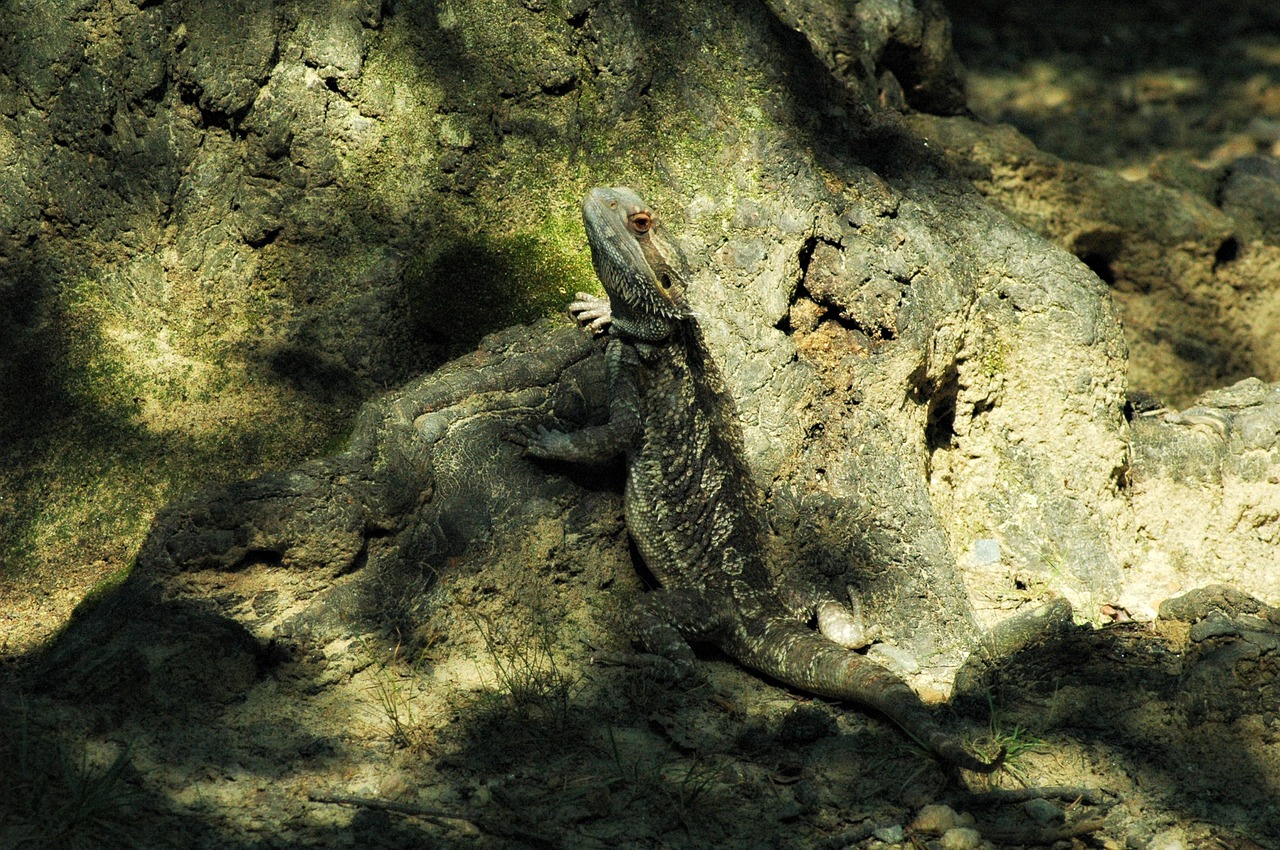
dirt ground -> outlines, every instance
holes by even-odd
[[[1228,8],[1170,2],[1122,7],[1082,0],[1045,7],[1027,3],[969,3],[952,9],[956,46],[966,64],[970,108],[982,118],[1011,124],[1035,140],[1037,146],[1066,159],[1103,166],[1134,177],[1145,176],[1154,162],[1173,156],[1186,156],[1207,164],[1224,164],[1245,153],[1280,153],[1280,91],[1275,74],[1280,61],[1276,10],[1265,2],[1244,2]]]
[[[885,721],[773,685],[714,654],[705,654],[693,680],[663,681],[647,670],[593,663],[593,655],[628,646],[618,602],[637,590],[638,579],[604,569],[573,583],[553,574],[496,572],[484,557],[474,557],[410,590],[388,588],[373,619],[393,623],[405,598],[423,606],[404,630],[360,629],[323,645],[296,639],[276,656],[255,659],[218,633],[200,664],[178,664],[187,681],[152,684],[148,704],[138,705],[128,665],[106,662],[67,701],[8,689],[4,695],[6,792],[20,807],[0,813],[0,847],[478,847],[981,848],[1272,848],[1279,833],[1280,726],[1275,715],[1280,612],[1226,591],[1209,592],[1168,608],[1155,623],[1118,622],[1104,629],[1072,626],[1063,608],[1018,651],[989,670],[976,662],[962,669],[946,720],[978,753],[1007,749],[1005,766],[990,777],[954,777]],[[253,632],[275,633],[312,607],[305,578],[262,563],[236,572],[196,571],[185,590],[234,612]]]
[[[245,682],[230,701],[209,700],[176,724],[162,710],[128,705],[129,670],[100,670],[101,699],[89,709],[26,690],[17,675],[0,689],[2,723],[0,847],[399,848],[931,848],[1037,847],[1151,850],[1280,848],[1280,625],[1273,610],[1219,593],[1152,622],[1135,622],[1119,609],[1107,629],[1064,628],[958,685],[947,722],[982,752],[1009,751],[1002,771],[957,782],[887,722],[768,683],[715,654],[705,654],[697,680],[668,683],[634,668],[592,663],[598,651],[627,645],[613,597],[637,589],[641,578],[608,571],[569,583],[552,575],[492,576],[476,554],[442,577],[424,577],[429,616],[417,628],[354,630],[349,638],[266,659],[210,658],[200,675],[212,683]],[[1172,152],[1214,165],[1248,152],[1280,155],[1280,36],[1234,27],[1235,16],[1208,9],[1204,20],[1133,18],[1109,5],[1005,8],[956,18],[957,41],[970,73],[971,108],[982,117],[1014,123],[1048,151],[1140,176]],[[92,586],[117,567],[101,563],[0,587],[0,656],[13,660],[50,640]],[[307,593],[265,595],[267,564],[193,579],[265,630],[307,607]],[[1077,16],[1091,14],[1110,28],[1079,44]],[[625,564],[627,542],[616,538],[612,553]]]

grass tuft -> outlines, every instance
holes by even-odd
[[[25,706],[20,706],[6,718],[6,734],[0,737],[0,758],[5,766],[0,772],[0,847],[12,850],[105,850],[139,847],[133,813],[138,794],[128,781],[130,765],[128,747],[122,748],[107,766],[93,766],[83,745],[73,746],[52,732],[37,728]]]
[[[470,611],[469,615],[475,625],[494,664],[497,691],[504,695],[511,709],[549,721],[560,730],[569,726],[572,700],[581,685],[580,677],[566,671],[556,659],[554,652],[554,636],[547,618],[535,612],[528,630],[524,631],[498,621],[480,612]]]

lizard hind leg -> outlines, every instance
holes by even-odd
[[[719,606],[704,593],[690,588],[655,589],[642,597],[634,612],[635,636],[643,651],[637,655],[597,654],[598,661],[650,667],[672,680],[688,678],[692,673],[696,658],[689,641],[708,637],[721,627],[726,619],[726,606]]]
[[[796,618],[816,626],[819,632],[833,642],[845,648],[858,650],[868,646],[880,638],[880,629],[874,626],[869,627],[864,620],[860,601],[852,589],[848,589],[848,603],[842,602],[832,593],[801,582],[790,582],[782,581],[777,588],[780,599]]]
[[[860,600],[850,592],[850,604],[846,605],[831,597],[822,598],[815,605],[817,624],[819,631],[830,640],[848,649],[862,649],[879,639],[879,628],[867,625],[862,614]]]

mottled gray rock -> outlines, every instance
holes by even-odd
[[[902,116],[879,106],[885,71],[898,76],[908,102],[928,109],[954,106],[958,69],[936,4],[858,4],[850,31],[834,4],[735,8],[670,6],[663,15],[589,3],[557,15],[529,4],[325,5],[312,9],[244,3],[143,8],[121,25],[140,67],[118,91],[110,67],[80,61],[55,38],[30,50],[59,58],[65,110],[52,122],[7,105],[5,133],[34,132],[41,145],[1,155],[30,166],[2,191],[31,197],[62,233],[109,234],[143,221],[92,281],[111,306],[95,315],[105,339],[133,342],[128,321],[177,310],[185,323],[178,353],[129,350],[128,365],[181,362],[243,371],[241,407],[255,411],[257,382],[270,383],[276,401],[337,422],[375,383],[401,387],[363,409],[346,452],[208,491],[160,512],[124,593],[208,605],[262,641],[328,639],[377,621],[365,603],[391,585],[420,597],[407,607],[426,619],[432,577],[456,569],[515,570],[532,557],[579,589],[617,584],[624,614],[640,582],[617,544],[624,539],[611,472],[555,470],[530,463],[502,438],[521,422],[599,417],[599,363],[589,342],[566,327],[518,327],[488,338],[476,352],[405,384],[405,376],[491,325],[516,318],[526,298],[565,300],[584,274],[574,206],[589,183],[632,180],[671,223],[695,262],[689,295],[740,409],[751,470],[770,503],[773,562],[781,577],[854,590],[895,647],[939,689],[988,625],[1063,596],[1084,620],[1142,585],[1128,568],[1167,552],[1138,539],[1131,481],[1147,487],[1150,458],[1196,453],[1137,441],[1133,465],[1123,407],[1126,348],[1107,288],[1087,266],[993,208],[970,185],[990,160],[954,157],[955,148],[988,141],[965,120]],[[1229,223],[1213,208],[1186,201],[1161,220],[1159,240],[1225,240]],[[1174,191],[1154,189],[1078,236],[1076,247],[1122,248],[1114,239]],[[1267,426],[1243,417],[1235,471],[1254,485],[1270,475],[1260,459]],[[109,641],[110,621],[92,612],[63,639]],[[163,404],[146,384],[132,404],[149,415]],[[20,247],[39,224],[18,222],[3,244]],[[812,57],[778,27],[800,27]],[[1251,532],[1263,539],[1274,529],[1261,511]],[[1100,196],[1113,186],[1105,174],[1087,172]],[[1236,462],[1204,457],[1205,477]],[[716,48],[692,50],[690,32]]]
[[[92,691],[92,700],[148,710],[183,700],[228,700],[256,679],[278,638],[311,646],[386,626],[388,592],[420,594],[417,599],[396,601],[421,613],[428,582],[407,580],[445,567],[447,560],[504,537],[526,535],[532,522],[550,513],[574,512],[572,487],[565,478],[551,475],[520,458],[520,449],[505,439],[515,423],[534,415],[587,424],[598,420],[603,391],[602,363],[580,332],[542,324],[489,337],[479,351],[364,407],[346,452],[283,472],[213,489],[160,513],[129,580],[109,600],[88,609],[42,662],[44,688],[58,694],[80,693],[103,666],[129,668],[128,677],[103,679]],[[201,662],[199,669],[177,669],[197,657],[221,658],[241,672],[232,675],[219,664]],[[161,704],[149,707],[146,695],[152,687],[166,692]],[[215,654],[199,647],[220,642],[226,645]]]
[[[1280,386],[1251,379],[1205,394],[1181,411],[1158,409],[1135,415],[1131,427],[1130,497],[1138,530],[1134,564],[1126,593],[1134,609],[1150,617],[1164,597],[1205,584],[1231,584],[1266,599],[1275,599],[1280,581],[1271,568],[1280,534]]]
[[[1036,578],[1022,603],[1031,606],[1058,592],[1089,615],[1118,585],[1122,555],[1107,521],[1121,511],[1114,471],[1124,465],[1120,328],[1097,280],[1071,257],[995,213],[889,112],[866,124],[827,116],[859,143],[796,145],[792,124],[766,122],[745,133],[732,131],[713,155],[734,169],[764,168],[752,179],[708,181],[673,161],[664,182],[643,188],[695,259],[690,292],[743,419],[751,471],[774,505],[774,564],[782,577],[855,588],[870,618],[942,690],[979,632],[968,566],[955,553],[969,553],[974,540],[998,540],[1011,585]],[[449,558],[516,539],[555,533],[589,489],[561,472],[527,463],[501,437],[520,422],[547,415],[599,415],[586,394],[597,366],[585,339],[521,331],[491,338],[479,353],[405,386],[361,415],[352,450],[333,459],[232,486],[162,513],[139,562],[136,583],[177,581],[185,571],[204,576],[182,593],[204,593],[214,574],[264,564],[301,568],[313,594],[325,583],[359,584],[397,569],[443,569]],[[211,133],[196,152],[172,200],[179,221],[178,256],[201,273],[229,283],[257,271],[267,256],[253,250],[280,240],[324,243],[324,230],[368,214],[341,202],[333,184],[353,150],[361,150],[343,96],[319,82],[305,47],[321,37],[301,31],[302,64],[283,61],[260,74],[251,49],[243,65],[231,63],[235,85],[184,59],[184,75],[243,123],[251,146]],[[315,382],[332,385],[330,375],[369,374],[394,349],[358,344],[396,320],[382,293],[393,291],[399,254],[394,249],[362,256],[357,273],[327,269],[288,284],[299,302],[328,304],[352,329],[320,332],[301,322],[265,354],[273,364],[302,364]],[[654,65],[642,30],[625,10],[592,9],[590,61],[607,77],[590,109],[605,119],[658,85],[710,119],[724,107],[683,78]],[[526,48],[531,30],[487,30],[487,14],[442,9],[437,22],[443,33],[471,44],[473,61],[494,61],[497,69],[484,85],[520,98],[542,92],[556,52],[538,55]],[[458,104],[426,127],[460,159],[485,161],[498,137],[522,127],[514,104],[508,117],[481,120],[472,106],[447,93],[443,102]],[[897,39],[938,11],[899,9],[907,18],[877,19],[878,45]],[[670,23],[702,31],[715,23],[711,13],[681,12]],[[774,30],[757,12],[741,17],[735,37]],[[573,33],[553,16],[540,19],[562,48]],[[743,55],[750,73],[773,74],[754,52]],[[285,613],[252,624],[265,640]],[[825,72],[808,67],[806,85],[823,86]],[[563,549],[550,566],[577,561]],[[982,626],[999,617],[980,604]],[[467,128],[439,137],[431,128]],[[324,123],[338,116],[346,134]]]
[[[885,85],[882,70],[897,78],[908,104],[918,109],[945,114],[961,111],[964,105],[963,69],[951,40],[951,25],[942,4],[933,0],[917,3],[879,2],[840,3],[830,0],[772,0],[769,5],[781,21],[805,36],[816,58],[863,98],[871,101]]]
[[[1161,410],[1135,417],[1132,427],[1134,431],[1132,473],[1135,481],[1140,483],[1155,478],[1220,483],[1225,475],[1247,481],[1265,481],[1275,476],[1280,439],[1280,389],[1253,378],[1223,389],[1206,393],[1192,406],[1180,411]]]
[[[226,4],[16,0],[0,16],[0,397],[0,525],[0,557],[31,557],[29,600],[67,582],[114,574],[54,637],[55,615],[0,643],[25,655],[0,710],[9,728],[15,691],[53,764],[88,729],[93,756],[67,778],[93,781],[129,741],[128,818],[146,825],[141,847],[196,833],[200,847],[552,843],[551,834],[657,846],[675,834],[700,847],[854,843],[895,822],[938,794],[938,778],[893,729],[847,707],[807,701],[794,719],[795,696],[708,652],[692,688],[588,660],[632,648],[628,614],[648,590],[627,543],[618,468],[572,469],[529,462],[505,436],[519,423],[599,421],[604,382],[594,346],[563,319],[536,321],[592,282],[576,205],[590,185],[630,183],[656,206],[695,260],[690,295],[742,414],[751,471],[768,500],[770,561],[781,579],[852,591],[887,642],[870,648],[931,700],[958,691],[947,725],[1042,743],[1018,754],[1025,776],[1116,790],[1106,835],[1146,835],[1211,811],[1219,832],[1274,834],[1275,560],[1280,512],[1271,384],[1250,383],[1198,399],[1240,364],[1263,363],[1268,254],[1216,202],[1215,173],[1152,187],[1047,157],[1012,132],[904,109],[954,110],[959,82],[939,8],[922,2],[620,3],[526,0]],[[1124,419],[1126,352],[1114,299],[1156,311],[1148,327],[1196,368],[1196,390]],[[448,824],[374,808],[395,800],[450,814]],[[314,799],[326,791],[369,795],[359,813]],[[1155,610],[1167,597],[1226,580],[1259,599],[1213,588]],[[518,705],[553,673],[554,707]],[[513,660],[534,678],[502,683]]]
[[[1266,157],[1245,158],[1238,165],[1238,175],[1223,182],[1222,169],[1202,169],[1175,158],[1153,168],[1152,180],[1133,180],[1102,168],[1059,159],[1039,149],[1008,125],[984,125],[967,118],[912,115],[907,120],[997,207],[1076,256],[1106,283],[1123,317],[1129,351],[1127,374],[1133,388],[1152,392],[1178,405],[1186,404],[1206,390],[1254,375],[1272,375],[1280,346],[1266,303],[1276,269],[1275,248],[1265,224],[1273,199],[1265,175],[1274,172]]]
[[[367,4],[341,0],[332,0],[326,3],[318,3],[311,7],[301,23],[300,39],[303,45],[303,58],[305,63],[316,68],[321,77],[327,79],[359,76],[362,68],[365,48],[362,18],[368,15]]]
[[[1227,167],[1218,194],[1218,205],[1239,223],[1244,236],[1253,239],[1260,239],[1272,244],[1280,244],[1280,159],[1273,156],[1251,156],[1238,159]]]
[[[176,31],[178,54],[177,71],[181,82],[193,87],[202,109],[221,116],[220,120],[239,117],[249,109],[269,74],[276,51],[279,5],[271,0],[233,0],[216,5],[194,2],[173,4],[171,14],[182,23]]]

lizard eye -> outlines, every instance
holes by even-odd
[[[629,221],[632,230],[638,234],[642,234],[646,233],[651,229],[652,223],[652,218],[649,213],[639,212],[630,216]]]

